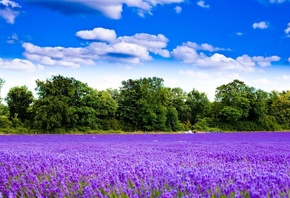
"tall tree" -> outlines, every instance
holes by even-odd
[[[215,100],[221,104],[219,107],[222,108],[218,110],[221,121],[232,122],[248,118],[250,109],[251,109],[250,100],[250,94],[252,93],[253,89],[253,88],[248,86],[243,82],[238,80],[234,80],[233,82],[217,87],[216,91]]]
[[[37,88],[36,87],[39,97],[34,106],[34,126],[47,130],[52,130],[56,128],[67,128],[84,127],[97,128],[101,119],[107,116],[111,116],[115,112],[117,105],[111,96],[111,95],[106,92],[99,92],[91,88],[86,84],[79,81],[73,78],[67,78],[59,75],[45,81],[36,80]]]
[[[190,110],[190,120],[191,124],[195,124],[198,120],[199,118],[203,118],[204,117],[209,113],[210,103],[210,102],[207,96],[204,92],[199,92],[198,90],[194,89],[192,91],[187,94],[186,102],[185,103],[189,106]]]
[[[250,98],[250,102],[251,108],[249,111],[249,115],[248,117],[249,121],[261,121],[265,118],[268,113],[269,108],[268,105],[269,97],[269,93],[266,92],[262,90],[258,89],[253,91],[249,98]]]
[[[167,92],[163,84],[163,79],[155,77],[151,78],[143,78],[135,80],[130,79],[122,82],[122,87],[120,88],[119,107],[119,115],[124,124],[130,126],[130,130],[144,130],[142,131],[165,130],[166,128],[166,118],[167,112],[166,105],[168,101],[167,96]]]
[[[17,86],[12,88],[11,88],[8,93],[6,98],[5,99],[7,103],[9,109],[10,115],[10,119],[14,118],[18,118],[23,122],[29,119],[28,109],[29,107],[32,103],[34,99],[32,92],[28,90],[29,89],[25,86]]]
[[[170,89],[169,90],[169,97],[170,105],[176,109],[178,114],[178,120],[183,123],[190,122],[191,113],[189,105],[186,102],[187,97],[187,93],[185,91],[178,87]]]
[[[285,129],[289,129],[290,125],[290,90],[279,95],[275,101],[273,102],[271,106],[273,115],[274,115],[278,123],[284,126]]]

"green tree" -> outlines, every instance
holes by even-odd
[[[120,94],[119,90],[117,89],[108,88],[106,91],[108,92],[115,101],[118,101]]]
[[[67,78],[59,75],[45,81],[36,80],[37,88],[36,87],[39,97],[33,106],[34,118],[34,126],[49,131],[58,128],[64,128],[68,129],[75,128],[86,128],[97,129],[101,125],[102,119],[112,116],[116,112],[117,104],[108,92],[99,92],[91,88],[86,84],[79,81],[73,78]]]
[[[279,95],[275,101],[274,100],[271,106],[272,112],[272,113],[276,119],[276,120],[279,124],[283,125],[285,129],[289,129],[290,125],[290,90]]]
[[[210,102],[207,96],[204,92],[200,92],[195,89],[192,90],[192,91],[187,94],[186,103],[190,109],[190,120],[191,124],[195,124],[198,120],[199,119],[201,119],[207,116],[209,112],[210,106]]]
[[[191,115],[191,111],[189,106],[186,102],[187,97],[187,93],[180,88],[178,87],[176,88],[168,88],[169,97],[169,101],[170,105],[176,109],[178,114],[178,119],[180,122],[186,124],[184,123],[190,122]]]
[[[249,112],[251,108],[250,99],[250,94],[252,93],[253,89],[245,84],[244,82],[238,80],[234,80],[233,82],[217,87],[215,98],[216,101],[220,103],[221,104],[217,106],[221,108],[220,109],[216,109],[217,112],[221,121],[230,122],[234,122],[240,120],[247,119],[249,115]]]
[[[130,79],[122,82],[122,87],[120,88],[119,107],[118,111],[121,120],[126,128],[128,126],[127,130],[141,130],[145,131],[162,130],[166,130],[166,120],[167,110],[166,105],[168,102],[167,91],[163,84],[163,79],[155,77],[151,78],[143,78],[136,80]]]
[[[28,109],[32,103],[34,99],[32,92],[28,90],[29,89],[25,86],[17,86],[10,89],[5,99],[5,100],[7,103],[9,109],[10,115],[10,119],[16,118],[20,119],[21,122],[24,122],[26,120],[30,119]]]
[[[177,112],[176,108],[172,107],[168,107],[167,110],[167,112],[166,127],[168,131],[176,131],[180,130],[180,123],[178,119],[178,110]]]
[[[259,89],[258,90],[254,90],[251,95],[250,100],[251,110],[250,108],[249,113],[248,120],[251,121],[260,121],[264,119],[267,116],[269,108],[268,109],[269,93]]]

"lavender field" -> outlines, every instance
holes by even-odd
[[[112,198],[121,197],[229,197],[290,197],[290,133],[233,133],[229,134],[198,134],[150,135],[22,135],[0,136],[0,197],[108,197]]]

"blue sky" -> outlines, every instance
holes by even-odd
[[[80,80],[99,90],[120,87],[123,80],[157,76],[163,78],[165,86],[172,87],[180,87],[186,91],[190,91],[194,88],[207,94],[209,98],[213,101],[216,87],[230,82],[235,79],[240,79],[248,85],[268,91],[275,90],[289,90],[290,86],[290,0],[140,0],[0,0],[0,78],[7,80],[1,94],[3,98],[11,87],[25,85],[33,92],[36,79],[44,80],[58,74]]]

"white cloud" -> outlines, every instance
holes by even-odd
[[[290,37],[290,23],[289,21],[287,28],[284,30],[287,37]]]
[[[28,60],[19,59],[5,60],[0,58],[0,69],[12,70],[25,71],[34,71],[38,69],[40,69],[43,67],[40,65],[36,65],[30,61]]]
[[[118,42],[134,43],[135,44],[146,47],[148,50],[148,51],[161,56],[164,57],[169,57],[170,55],[169,51],[165,49],[162,49],[166,47],[169,40],[162,34],[154,35],[143,33],[139,33],[132,36],[124,36],[117,38]]]
[[[182,7],[178,6],[177,5],[174,9],[176,13],[181,13],[182,11]]]
[[[9,37],[8,36],[7,43],[12,44],[14,44],[16,40],[17,41],[18,41],[18,37],[17,34],[13,33],[15,34],[11,34],[13,35]]]
[[[205,4],[205,1],[201,0],[197,2],[197,5],[203,8],[209,8],[210,6]]]
[[[290,58],[289,56],[288,61],[290,64]]]
[[[252,60],[262,67],[271,66],[271,62],[276,62],[280,60],[281,58],[277,56],[264,57],[262,56],[256,56],[252,57]]]
[[[267,29],[269,27],[269,23],[264,21],[259,22],[255,23],[251,26],[255,29]]]
[[[242,36],[244,34],[241,32],[237,32],[236,35],[238,36]]]
[[[23,0],[30,3],[37,4],[35,5],[45,6],[49,8],[58,10],[64,13],[84,13],[89,12],[96,11],[100,12],[106,16],[113,19],[120,19],[123,9],[123,4],[130,8],[137,8],[138,14],[141,16],[147,13],[152,14],[151,11],[155,6],[160,5],[179,3],[184,2],[184,0],[89,0],[91,1],[85,0],[60,0],[56,1],[38,0]],[[76,5],[78,6],[76,10]]]
[[[101,41],[110,42],[114,41],[116,38],[116,34],[114,30],[101,28],[102,27],[97,27],[99,28],[95,28],[92,30],[86,30],[78,31],[76,34],[76,36],[82,39],[89,40],[97,40]]]
[[[2,0],[0,3],[7,7],[18,8],[20,8],[20,5],[17,3],[10,0]]]
[[[182,45],[188,46],[196,50],[200,50],[212,52],[217,51],[231,51],[230,49],[226,49],[212,46],[211,44],[205,43],[200,44],[200,45],[195,42],[191,42],[189,41],[185,43]]]
[[[74,48],[52,47],[40,47],[30,43],[23,43],[22,45],[25,50],[24,55],[28,60],[32,60],[41,64],[48,65],[54,66],[53,65],[69,67],[79,67],[81,63],[82,64],[87,65],[93,64],[93,60],[89,58],[82,56],[83,50],[82,48]]]
[[[196,51],[196,50],[190,47],[186,46],[177,46],[172,52],[173,57],[176,59],[181,60],[186,63],[193,63],[197,60],[199,55]]]
[[[15,20],[15,19],[19,14],[20,13],[19,10],[21,7],[19,4],[13,1],[7,0],[4,0],[0,1],[0,17],[1,17],[6,20],[7,23],[14,24]]]
[[[260,56],[256,56],[252,57],[245,55],[240,56],[235,59],[230,57],[226,57],[225,55],[219,53],[215,53],[209,56],[202,52],[197,52],[200,50],[205,50],[212,51],[213,49],[217,50],[223,48],[216,48],[209,44],[205,45],[199,45],[195,43],[191,42],[186,42],[182,46],[178,46],[172,51],[172,55],[175,59],[183,61],[184,63],[188,63],[198,67],[209,68],[214,68],[224,70],[233,70],[250,71],[254,71],[256,66],[260,66],[264,67],[266,66],[270,66],[272,62],[279,61],[280,57],[276,56],[264,57]]]
[[[139,63],[145,61],[152,60],[151,53],[164,57],[169,57],[170,55],[169,51],[164,48],[167,46],[168,39],[162,34],[154,35],[142,33],[131,36],[126,36],[116,37],[114,30],[99,28],[98,31],[100,32],[99,37],[103,40],[110,41],[109,43],[101,42],[92,42],[83,47],[71,47],[67,48],[61,47],[42,47],[29,43],[23,43],[22,45],[25,50],[24,55],[28,60],[34,61],[44,65],[53,66],[78,67],[82,65],[95,65],[99,61],[106,61],[130,63]],[[96,38],[96,35],[91,32],[84,32],[80,31],[79,34],[83,39],[91,39],[92,37]],[[111,36],[106,37],[102,36],[104,32],[111,33]]]

